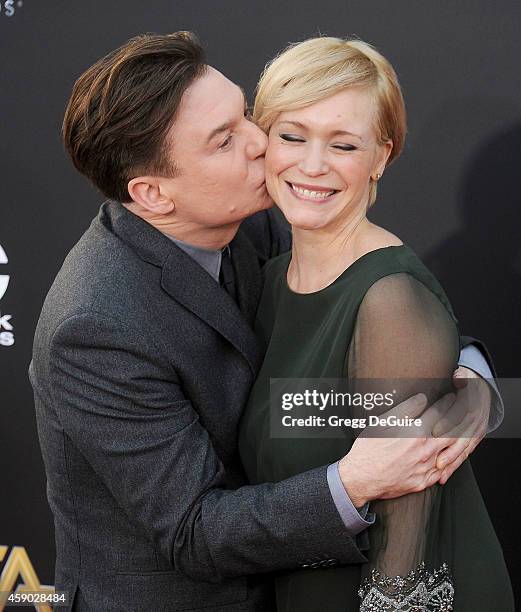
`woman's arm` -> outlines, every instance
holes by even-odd
[[[366,294],[358,312],[353,336],[348,355],[348,374],[354,391],[395,391],[395,404],[416,393],[424,392],[432,403],[450,389],[452,373],[458,362],[459,340],[455,321],[433,292],[413,277],[404,273],[387,276],[376,282]],[[432,543],[427,534],[432,533],[432,521],[436,521],[442,490],[438,484],[422,492],[409,494],[396,499],[378,500],[372,503],[372,510],[377,516],[376,525],[370,529],[370,562],[366,572],[374,569],[391,579],[417,571],[421,563],[429,559]],[[390,581],[388,587],[382,591],[382,597],[392,598],[404,593]],[[378,408],[374,408],[370,414],[378,414]],[[380,413],[389,408],[381,407]],[[402,429],[402,435],[408,433]]]

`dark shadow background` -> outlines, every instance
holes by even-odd
[[[31,390],[26,376],[35,324],[45,295],[67,252],[83,233],[103,200],[66,159],[59,140],[63,111],[73,83],[91,63],[130,37],[146,31],[166,32],[187,28],[196,31],[208,50],[209,61],[252,94],[262,66],[284,45],[319,33],[342,36],[354,34],[376,45],[395,65],[404,90],[409,116],[409,138],[402,158],[386,172],[372,218],[398,234],[422,256],[444,285],[459,317],[462,332],[482,338],[492,353],[500,377],[520,377],[521,333],[521,199],[520,189],[521,135],[521,4],[516,0],[467,0],[383,1],[325,0],[314,2],[160,0],[156,1],[97,2],[24,0],[9,17],[5,0],[0,0],[0,164],[1,168],[0,239],[10,262],[0,268],[0,274],[11,274],[10,287],[0,303],[0,315],[11,314],[16,343],[10,347],[0,345],[0,466],[4,481],[0,509],[0,545],[26,547],[42,583],[52,584],[54,558],[52,520],[45,501],[45,482],[34,425]],[[471,458],[484,496],[503,547],[517,595],[521,602],[520,526],[521,504],[520,440],[486,440]]]

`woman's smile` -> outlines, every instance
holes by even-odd
[[[292,195],[298,199],[320,203],[328,202],[332,200],[339,190],[324,186],[318,186],[285,181]]]

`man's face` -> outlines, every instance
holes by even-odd
[[[220,227],[237,223],[256,212],[273,206],[265,187],[264,161],[267,139],[264,133],[250,121],[245,109],[245,99],[242,90],[216,70],[208,66],[207,73],[195,81],[185,92],[169,135],[170,155],[179,171],[175,178],[162,180],[162,190],[174,201],[176,222],[187,227]]]

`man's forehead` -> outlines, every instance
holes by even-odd
[[[197,134],[203,136],[223,124],[236,118],[238,105],[242,106],[245,101],[244,90],[238,85],[234,83],[218,71],[209,66],[207,71],[189,86],[183,97],[172,129],[173,133],[189,131],[193,134]]]
[[[207,71],[200,77],[193,82],[186,91],[181,102],[181,107],[186,107],[195,110],[204,110],[209,113],[212,109],[217,109],[221,106],[225,107],[226,103],[234,104],[238,98],[245,97],[244,90],[238,85],[233,82],[220,72],[208,65]]]

